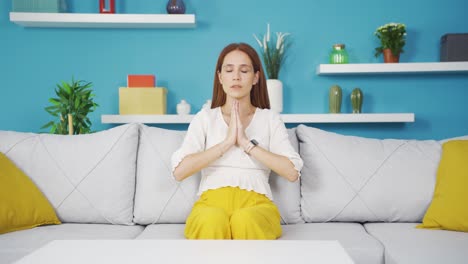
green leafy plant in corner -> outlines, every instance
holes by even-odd
[[[46,111],[57,119],[49,122],[40,128],[42,129],[50,128],[50,133],[57,134],[67,134],[71,135],[76,134],[85,134],[91,132],[91,122],[87,115],[94,111],[98,105],[93,100],[94,95],[92,92],[92,83],[81,80],[76,81],[72,78],[71,82],[62,81],[61,85],[57,84],[55,91],[57,98],[50,98],[49,102],[53,105],[45,107]]]

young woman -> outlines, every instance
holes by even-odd
[[[199,190],[200,199],[194,204],[192,211],[186,221],[185,236],[190,239],[276,239],[281,236],[280,214],[274,203],[268,180],[271,169],[291,182],[298,180],[303,162],[291,145],[285,126],[278,114],[270,110],[265,77],[258,54],[250,45],[243,43],[233,43],[223,49],[218,59],[215,72],[213,93],[211,110],[204,109],[196,114],[189,127],[182,146],[172,156],[173,173],[176,180],[181,181],[201,170],[202,174]]]

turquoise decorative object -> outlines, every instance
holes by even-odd
[[[341,87],[337,85],[332,85],[329,91],[329,112],[332,113],[340,113],[341,111],[342,95],[342,91]]]
[[[37,12],[54,13],[58,13],[67,12],[67,5],[66,0],[13,0],[12,5],[12,12]]]
[[[363,94],[360,88],[354,88],[352,92],[350,97],[351,101],[352,109],[352,113],[360,113],[362,112]]]

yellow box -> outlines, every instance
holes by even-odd
[[[121,87],[119,90],[119,112],[121,115],[132,114],[166,114],[167,104],[167,89],[163,87],[146,88],[134,88]]]

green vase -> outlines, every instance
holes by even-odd
[[[352,91],[350,98],[351,97],[352,112],[355,113],[360,113],[362,112],[363,94],[361,90],[362,89],[356,88]]]
[[[340,86],[336,85],[332,85],[329,91],[329,112],[332,113],[340,113],[341,111],[342,94],[342,90]]]
[[[330,54],[329,60],[330,64],[347,64],[349,60],[348,57],[349,57],[347,52],[345,49],[345,44],[334,44],[333,47],[332,51]]]

